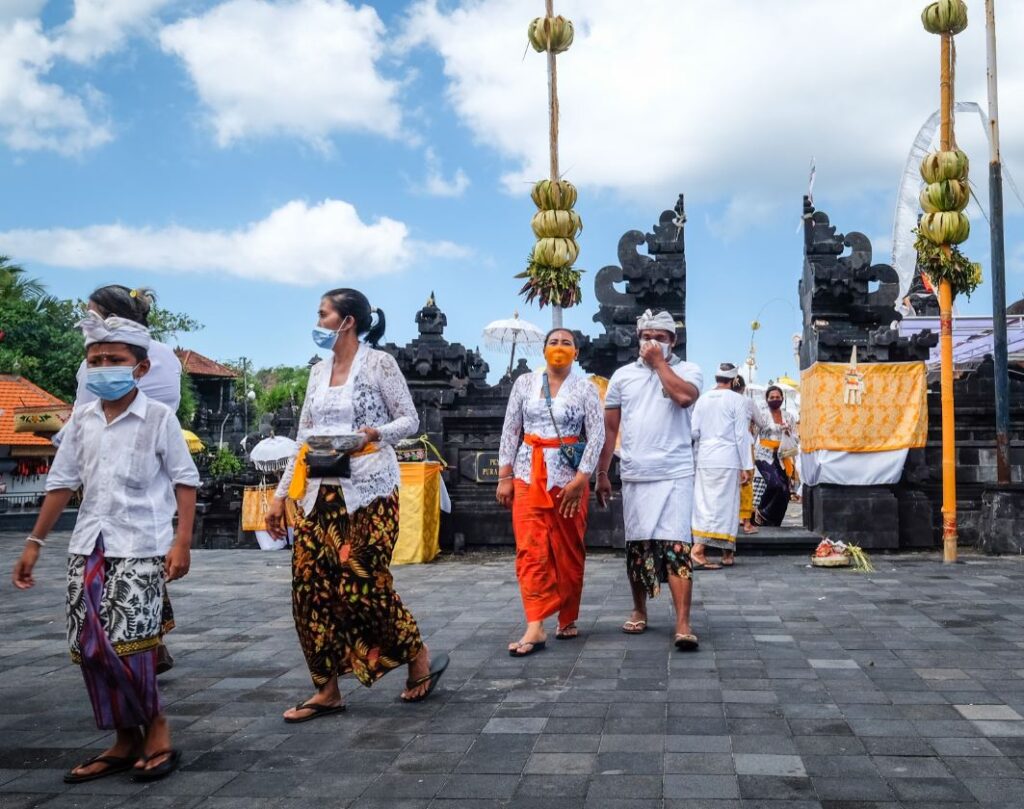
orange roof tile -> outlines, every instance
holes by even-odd
[[[230,368],[204,356],[195,351],[176,348],[175,353],[182,365],[182,370],[192,376],[209,377],[238,378],[239,374]]]
[[[14,412],[16,408],[30,406],[66,405],[66,403],[34,384],[24,377],[0,374],[0,445],[13,446],[36,446],[53,448],[49,439],[36,436],[30,433],[14,433]]]

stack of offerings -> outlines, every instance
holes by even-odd
[[[981,266],[968,260],[956,247],[970,236],[970,221],[964,212],[971,195],[968,178],[969,162],[967,155],[954,144],[951,150],[930,152],[921,163],[920,173],[926,184],[920,195],[920,204],[924,213],[916,230],[917,238],[915,245],[921,266],[934,286],[945,280],[949,282],[954,295],[962,293],[969,296],[982,281]],[[967,27],[967,7],[963,0],[939,0],[926,7],[922,14],[922,21],[926,30],[934,34],[958,34]]]

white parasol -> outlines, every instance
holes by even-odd
[[[486,347],[491,350],[500,351],[509,350],[511,354],[508,372],[511,376],[517,347],[522,353],[535,355],[541,353],[545,335],[541,328],[519,318],[518,312],[514,312],[513,318],[497,320],[487,325],[483,331]]]
[[[284,470],[289,460],[298,452],[299,446],[295,441],[284,436],[273,436],[257,443],[253,448],[249,456],[250,460],[260,472],[280,472]]]

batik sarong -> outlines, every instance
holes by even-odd
[[[516,546],[516,572],[527,621],[539,621],[557,613],[559,627],[565,627],[577,620],[583,588],[585,553],[584,537],[586,529],[589,488],[582,495],[577,513],[570,517],[563,517],[558,510],[560,488],[550,489],[552,507],[539,506],[529,495],[530,486],[517,478],[515,482],[512,517]]]
[[[394,589],[389,567],[398,532],[398,492],[372,501],[351,515],[346,508],[341,487],[322,484],[313,511],[298,521],[292,555],[293,615],[299,639],[314,685],[319,688],[335,677],[351,672],[367,687],[392,669],[411,662],[424,646],[415,620]]]
[[[695,542],[727,550],[733,550],[735,545],[740,499],[739,470],[730,468],[699,468],[695,478],[692,532]]]
[[[132,558],[106,558],[101,535],[90,556],[74,555],[69,556],[67,602],[68,638],[72,661],[80,664],[97,725],[101,729],[129,729],[150,724],[162,711],[156,679],[156,648],[159,642],[163,612],[164,557]]]
[[[688,580],[692,578],[692,566],[689,543],[655,540],[647,541],[631,541],[626,543],[626,559],[627,575],[631,584],[643,588],[649,598],[655,598],[660,592],[660,584],[668,582],[669,574]]]

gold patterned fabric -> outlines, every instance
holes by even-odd
[[[802,452],[829,450],[851,452],[877,452],[921,447],[925,446],[928,428],[926,368],[922,362],[858,364],[818,362],[802,373],[801,388],[800,437]],[[858,397],[846,395],[854,366],[860,388]]]
[[[399,499],[397,490],[388,498],[379,498],[353,513],[348,513],[340,486],[321,485],[314,510],[297,523],[292,561],[293,615],[301,646],[314,684],[319,688],[333,677],[351,672],[367,687],[390,670],[413,661],[424,646],[415,620],[394,590],[389,565],[398,535]]]

